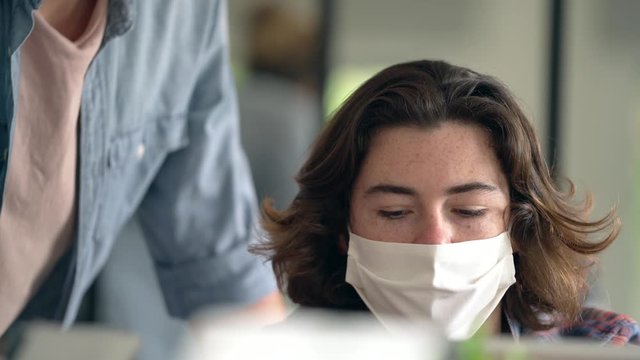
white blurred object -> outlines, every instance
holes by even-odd
[[[62,331],[59,324],[41,323],[32,323],[26,328],[23,340],[17,352],[16,360],[84,360],[88,359],[97,360],[133,360],[139,347],[139,339],[134,335],[127,332],[109,329],[102,327],[87,325],[77,325],[67,331]]]
[[[442,336],[427,325],[408,324],[403,330],[391,333],[384,329],[373,317],[341,312],[335,313],[322,311],[302,314],[294,314],[294,319],[282,324],[267,328],[259,328],[246,321],[218,322],[202,329],[187,346],[183,360],[237,360],[248,359],[275,360],[297,360],[301,359],[314,360],[355,360],[359,359],[376,360],[400,359],[407,360],[417,359],[424,360],[444,359],[447,344]]]
[[[265,328],[250,320],[229,320],[230,311],[206,314],[206,321],[200,323],[195,336],[191,336],[179,360],[243,360],[247,359],[274,360],[388,360],[392,359],[413,360],[463,359],[528,360],[625,360],[640,359],[640,347],[631,345],[624,347],[614,347],[583,339],[566,338],[558,342],[545,342],[539,339],[522,337],[519,341],[508,335],[494,336],[477,336],[465,342],[448,342],[442,334],[429,324],[406,323],[400,320],[392,327],[397,330],[390,332],[369,313],[343,311],[335,312],[314,310],[305,312],[297,311],[284,323]]]

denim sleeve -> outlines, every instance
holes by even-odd
[[[254,302],[276,289],[271,269],[259,258],[250,254],[246,249],[255,233],[257,214],[255,194],[248,163],[240,144],[237,101],[228,58],[228,42],[226,5],[223,1],[216,4],[215,15],[208,14],[212,20],[206,33],[199,59],[193,65],[198,74],[197,81],[190,99],[187,117],[188,146],[168,156],[152,184],[139,209],[139,216],[157,271],[170,315],[185,318],[207,305],[220,304],[246,304]]]

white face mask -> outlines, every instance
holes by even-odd
[[[515,267],[509,235],[505,232],[491,239],[467,241],[457,243],[433,245],[385,242],[368,240],[350,232],[350,237],[346,273],[346,282],[352,285],[371,311],[385,327],[392,331],[398,319],[415,322],[431,322],[441,329],[449,340],[464,340],[470,338],[487,319],[496,307],[509,287],[515,283]]]

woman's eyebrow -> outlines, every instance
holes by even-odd
[[[474,191],[491,192],[497,191],[499,187],[481,182],[473,182],[454,186],[446,190],[447,195],[453,195],[463,193]]]
[[[413,189],[408,187],[390,184],[383,184],[385,183],[373,186],[369,188],[365,191],[365,195],[369,195],[385,193],[414,196],[418,193]]]

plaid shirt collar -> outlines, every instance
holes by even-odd
[[[573,323],[562,324],[547,330],[539,331],[535,331],[524,328],[518,321],[504,314],[510,331],[516,341],[525,336],[535,338],[545,342],[555,342],[560,340],[565,337],[574,337],[591,339],[604,344],[617,345],[633,344],[640,345],[640,327],[637,322],[627,315],[612,312],[594,308],[583,308],[583,309],[577,321]]]

